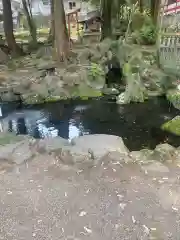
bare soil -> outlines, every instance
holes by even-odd
[[[52,156],[39,156],[29,163],[22,166],[13,168],[7,172],[1,172],[0,177],[0,239],[7,240],[58,240],[62,239],[67,240],[84,240],[88,239],[99,240],[113,240],[118,239],[137,240],[155,239],[160,240],[179,239],[180,233],[180,217],[179,213],[180,203],[180,182],[179,180],[180,172],[178,168],[169,167],[169,173],[152,172],[150,173],[144,172],[138,164],[111,164],[107,163],[98,167],[86,167],[83,169],[77,169],[73,166],[68,166],[62,165],[55,161]]]

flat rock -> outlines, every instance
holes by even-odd
[[[99,162],[104,164],[108,164],[110,163],[118,165],[122,163],[129,163],[133,161],[133,160],[130,156],[126,156],[128,155],[117,151],[113,151],[111,152],[110,152],[106,155],[102,157],[102,158]]]
[[[153,162],[149,164],[145,165],[143,165],[141,166],[142,170],[149,172],[157,172],[164,173],[168,173],[169,171],[168,167],[161,163],[156,161]]]
[[[30,139],[27,140],[5,145],[0,147],[0,161],[6,161],[10,163],[19,164],[23,164],[21,163],[26,162],[32,158],[36,153],[33,147],[36,140],[32,141],[32,143]]]
[[[87,151],[87,152],[90,151],[94,156],[92,157],[96,158],[100,158],[109,153],[114,151],[119,152],[123,154],[128,155],[129,153],[129,151],[125,145],[121,137],[116,136],[114,135],[98,134],[95,134],[91,135],[86,135],[73,140],[76,147],[79,147]]]
[[[89,151],[88,153],[88,150],[83,148],[80,146],[67,146],[62,148],[61,153],[58,153],[58,159],[65,164],[76,164],[78,167],[79,163],[82,167],[82,163],[83,164],[91,163],[92,165],[93,166],[95,162],[94,161],[93,157]]]
[[[37,151],[41,153],[51,153],[55,152],[59,150],[61,151],[62,147],[69,146],[69,144],[68,140],[65,139],[60,137],[55,137],[57,138],[48,138],[39,140],[37,144]]]
[[[143,149],[139,151],[132,151],[130,154],[130,155],[134,162],[139,162],[148,163],[152,161],[151,157],[150,157],[153,153],[153,151],[148,149]]]

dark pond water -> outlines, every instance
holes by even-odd
[[[76,100],[72,101],[64,101],[33,106],[27,106],[20,110],[13,111],[14,106],[5,104],[1,106],[2,114],[0,125],[1,131],[9,131],[14,132],[17,134],[28,134],[36,138],[43,138],[60,136],[64,138],[70,139],[76,136],[87,134],[110,134],[117,135],[122,137],[127,147],[131,150],[138,150],[144,148],[144,147],[153,148],[160,143],[167,142],[175,146],[180,146],[180,137],[164,132],[160,128],[161,124],[180,114],[180,111],[177,110],[170,106],[166,100],[162,98],[154,98],[144,103],[140,104],[118,105],[116,103],[105,100],[94,100],[80,101]]]

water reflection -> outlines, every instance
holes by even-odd
[[[28,110],[16,111],[3,118],[3,113],[0,122],[0,131],[3,132],[7,131],[12,132],[18,135],[22,135],[27,134],[33,137],[38,138],[52,138],[60,136],[69,140],[70,142],[74,138],[89,133],[89,132],[84,129],[83,123],[81,120],[81,114],[86,109],[81,106],[76,106],[68,118],[64,118],[60,119],[53,119],[50,113],[42,110]],[[0,107],[0,112],[2,112],[1,109]]]
[[[131,150],[138,150],[145,147],[150,148],[154,148],[158,143],[166,142],[175,146],[179,146],[180,138],[177,136],[162,131],[160,127],[164,122],[180,114],[179,111],[171,107],[169,110],[169,103],[162,98],[159,98],[155,100],[150,100],[145,103],[139,104],[134,104],[119,106],[117,104],[105,101],[95,101],[59,102],[37,106],[33,106],[20,111],[14,111],[13,107],[3,106],[3,109],[0,108],[0,131],[3,132],[10,131],[19,134],[27,134],[36,138],[52,138],[60,136],[70,141],[74,138],[91,133],[96,134],[109,134],[121,136],[127,146]]]

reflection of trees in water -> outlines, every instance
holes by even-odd
[[[78,109],[77,106],[75,110],[73,113],[72,117],[69,121],[69,134],[68,138],[70,142],[73,138],[75,138],[88,134],[89,134],[89,131],[86,129],[85,128],[83,122],[83,115],[82,111],[86,109],[84,108],[82,108],[81,105]]]

